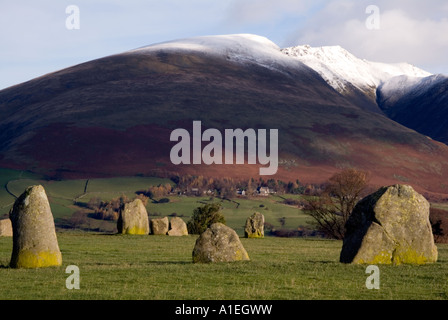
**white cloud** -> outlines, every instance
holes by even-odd
[[[281,20],[286,15],[294,15],[298,16],[307,14],[310,9],[319,5],[323,1],[301,0],[303,1],[291,0],[235,0],[229,7],[227,11],[227,22],[233,24],[238,24],[269,23],[276,20]]]
[[[448,53],[448,19],[440,12],[447,9],[447,6],[436,7],[416,1],[397,1],[393,2],[379,1],[377,5],[380,9],[380,30],[368,30],[364,24],[368,16],[365,12],[368,2],[348,1],[333,1],[314,17],[310,24],[298,30],[289,39],[289,44],[308,44],[316,46],[327,45],[340,45],[359,57],[374,61],[387,62],[408,62],[434,73],[448,73],[446,54]],[[440,1],[433,1],[440,4]]]

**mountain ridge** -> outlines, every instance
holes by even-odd
[[[369,61],[364,59],[359,59],[345,49],[339,46],[334,46],[312,47],[308,45],[302,46],[295,46],[282,49],[282,52],[290,56],[297,57],[298,59],[314,69],[339,92],[343,92],[345,88],[345,83],[351,83],[360,90],[370,87],[376,87],[396,76],[421,77],[426,77],[432,74],[407,63],[393,63],[393,64]]]
[[[390,64],[378,62],[374,62],[358,58],[340,46],[332,46],[312,47],[308,45],[301,45],[282,49],[285,54],[296,58],[319,73],[325,81],[337,91],[365,108],[366,110],[379,113],[383,112],[377,102],[377,89],[383,84],[393,80],[395,77],[420,78],[429,76],[432,74],[407,63],[400,63]],[[383,91],[383,99],[385,94]]]
[[[178,127],[191,131],[192,121],[201,120],[204,128],[223,130],[230,128],[279,129],[279,171],[275,177],[285,179],[295,176],[303,181],[323,182],[333,173],[344,167],[355,167],[371,171],[375,184],[407,182],[429,192],[448,193],[448,187],[444,183],[448,177],[448,147],[424,136],[387,118],[379,108],[373,112],[350,96],[345,96],[336,90],[316,71],[297,59],[282,53],[280,48],[265,38],[251,35],[232,35],[190,38],[148,46],[94,60],[49,74],[0,91],[0,166],[26,169],[43,172],[51,176],[73,177],[147,174],[158,171],[244,178],[257,175],[259,165],[173,165],[168,158],[173,143],[169,141],[170,132]],[[371,103],[371,99],[358,92],[360,100]]]

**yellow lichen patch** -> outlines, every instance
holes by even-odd
[[[129,228],[125,230],[126,235],[127,234],[134,235],[144,235],[148,234],[147,230],[143,229],[145,228],[140,228],[136,226]]]
[[[42,252],[35,252],[28,250],[23,250],[18,253],[16,262],[10,267],[17,268],[38,268],[56,266],[60,266],[62,263],[62,257],[60,252],[50,252],[46,251]]]
[[[248,256],[247,252],[243,251],[239,249],[238,248],[235,252],[235,259],[233,260],[238,261],[245,260],[249,260],[249,256]]]
[[[405,264],[411,264],[420,265],[428,263],[436,262],[412,249],[407,249],[405,250],[401,249],[395,251],[392,253],[388,251],[382,251],[371,259],[365,260],[367,259],[360,259],[352,261],[358,264],[392,264],[396,265]]]
[[[405,250],[400,250],[400,252],[396,253],[393,258],[393,263],[397,265],[402,264],[414,264],[419,265],[424,264],[430,262],[428,258],[422,255],[417,253],[415,250],[411,249],[407,249]]]
[[[264,236],[261,232],[257,231],[258,232],[252,233],[247,235],[248,238],[264,238]]]
[[[390,251],[384,250],[383,250],[372,258],[367,261],[363,259],[359,259],[356,263],[361,264],[391,264],[392,262],[392,255]]]

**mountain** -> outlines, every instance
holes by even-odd
[[[296,58],[320,74],[330,86],[357,105],[366,110],[382,113],[397,122],[441,142],[448,143],[448,109],[447,76],[439,74],[433,75],[408,63],[401,63],[389,64],[369,61],[358,58],[346,50],[338,46],[311,47],[306,45],[281,49],[286,54]]]
[[[278,129],[279,168],[275,176],[263,176],[264,179],[276,178],[288,181],[298,179],[304,182],[323,182],[333,173],[345,167],[355,167],[371,171],[373,184],[408,183],[425,192],[447,193],[448,163],[448,147],[400,124],[386,117],[370,95],[364,93],[367,87],[341,74],[333,85],[317,71],[296,57],[289,55],[268,39],[254,35],[236,35],[212,36],[183,39],[148,46],[91,61],[45,75],[0,91],[0,167],[27,169],[57,177],[69,178],[147,174],[158,172],[171,172],[240,178],[259,177],[259,165],[244,164],[174,165],[170,158],[170,150],[177,144],[169,138],[174,129],[185,129],[192,134],[193,121],[201,121],[202,129],[216,129],[224,134],[224,129]],[[338,81],[346,77],[345,88],[350,87],[356,96],[344,93]],[[364,79],[368,86],[373,83]]]
[[[448,144],[448,76],[439,74],[430,76],[423,78],[414,78],[398,77],[387,83],[382,84],[378,89],[378,104],[385,114],[393,120],[417,131],[434,139]]]
[[[425,71],[407,63],[401,63],[389,64],[377,62],[373,62],[358,58],[346,50],[339,46],[310,47],[309,45],[303,45],[281,49],[286,54],[296,58],[317,72],[337,91],[352,100],[353,102],[367,110],[381,113],[381,109],[378,105],[376,92],[379,87],[385,83],[392,81],[395,77],[406,78],[422,78],[432,75]]]

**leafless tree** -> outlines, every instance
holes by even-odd
[[[340,172],[333,175],[328,181],[325,188],[320,197],[307,201],[305,208],[305,212],[311,216],[316,227],[320,231],[330,238],[339,239],[343,239],[345,232],[345,224],[357,202],[359,201],[368,182],[368,173],[355,169],[345,169]]]

